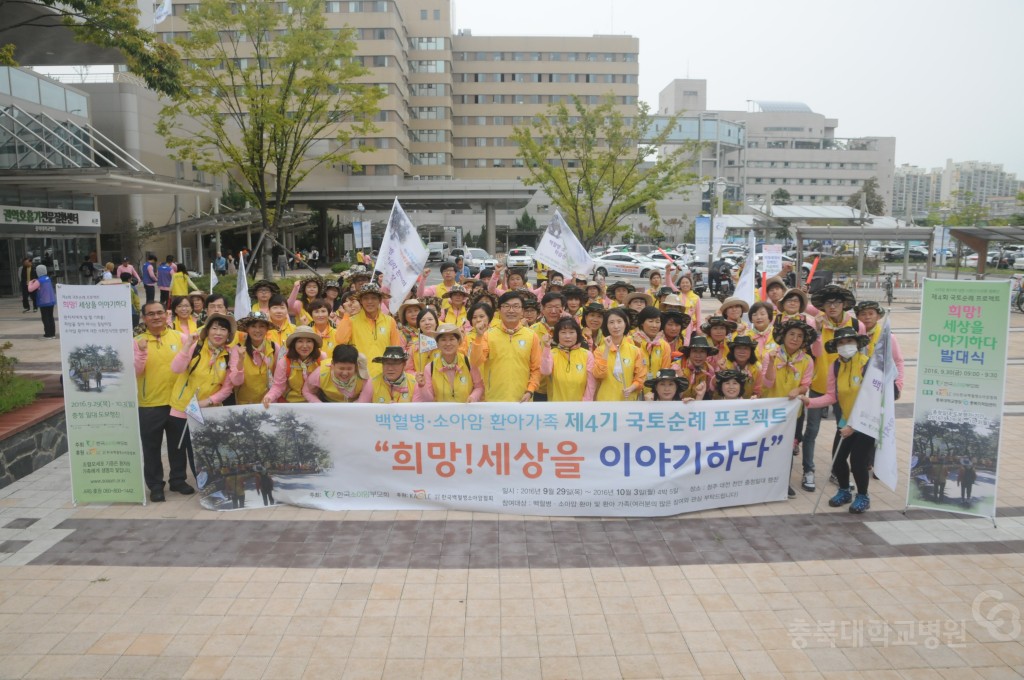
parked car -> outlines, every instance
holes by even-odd
[[[465,264],[469,267],[472,276],[476,276],[480,269],[495,268],[498,263],[486,250],[479,248],[467,248],[463,254]],[[453,257],[457,256],[453,250]]]
[[[664,265],[646,256],[633,253],[610,253],[595,259],[595,273],[605,277],[632,277],[647,278],[652,271],[657,271],[664,275]]]
[[[450,246],[446,241],[429,242],[427,246],[428,254],[428,262],[435,261],[444,261],[449,259],[450,253]]]
[[[506,260],[507,267],[521,267],[532,268],[534,265],[533,253],[535,252],[533,248],[527,247],[518,247],[509,250]]]

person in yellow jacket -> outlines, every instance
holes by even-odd
[[[165,501],[164,482],[161,448],[166,433],[168,451],[172,444],[169,423],[171,392],[177,376],[170,370],[171,363],[182,346],[182,336],[178,331],[168,328],[166,311],[160,301],[150,301],[142,306],[142,317],[145,330],[134,338],[133,350],[138,399],[138,407],[144,470],[144,479],[153,502]],[[186,460],[170,460],[172,480],[184,480]]]
[[[437,344],[437,349],[421,371],[416,374],[416,386],[413,397],[413,402],[437,402],[474,403],[482,400],[484,392],[483,381],[478,370],[470,365],[467,355],[461,350],[464,335],[461,327],[453,324],[443,324],[437,330],[435,339]]]
[[[734,370],[744,375],[742,398],[747,399],[760,397],[763,388],[762,383],[763,377],[761,367],[756,352],[757,346],[753,337],[746,335],[740,335],[727,342],[728,351],[725,361],[721,363],[720,372],[726,370]]]
[[[321,349],[327,357],[332,356],[335,345],[335,337],[336,327],[334,323],[331,319],[331,308],[328,302],[322,298],[318,298],[308,304],[309,315],[312,320],[310,325],[317,334],[321,336],[322,342]]]
[[[604,340],[594,351],[595,362],[593,372],[598,384],[595,401],[635,401],[642,398],[644,384],[647,374],[647,366],[642,352],[627,335],[629,327],[629,314],[624,307],[617,307],[608,311],[604,323],[603,331],[605,336]]]
[[[279,295],[273,295],[268,302],[270,327],[268,334],[268,338],[273,342],[280,347],[285,347],[288,337],[295,331],[296,327],[289,318],[287,306],[287,302],[283,296]]]
[[[288,337],[285,350],[279,352],[272,386],[262,401],[265,408],[269,408],[270,404],[275,402],[294,403],[304,403],[303,390],[306,380],[310,373],[317,371],[323,359],[320,348],[322,342],[320,337],[310,326],[300,326]]]
[[[195,336],[198,334],[199,326],[193,314],[193,307],[191,302],[187,296],[179,296],[171,298],[171,313],[169,321],[171,328],[178,331],[184,335],[191,336]]]
[[[462,284],[454,284],[441,296],[445,301],[445,303],[440,311],[440,325],[450,324],[464,328],[468,325],[466,304],[469,298],[469,292]]]
[[[410,356],[398,345],[386,347],[380,356],[375,357],[373,361],[381,365],[379,374],[371,377],[364,384],[357,402],[362,403],[392,404],[412,402],[416,379],[413,374],[405,371],[405,366]]]
[[[182,348],[172,360],[170,368],[178,376],[171,391],[169,433],[172,439],[168,448],[168,460],[186,458],[194,476],[196,472],[190,434],[186,430],[188,417],[185,410],[194,399],[201,409],[219,406],[231,395],[233,386],[230,377],[232,373],[238,370],[239,348],[231,346],[236,329],[233,317],[221,314],[214,314],[209,316],[198,337],[194,336]],[[179,467],[177,476],[173,468],[169,482],[169,489],[186,495],[194,493],[194,489],[187,483]]]
[[[232,374],[232,382],[235,387],[236,405],[261,403],[264,397],[272,386],[277,357],[278,346],[266,337],[271,324],[267,315],[259,311],[255,311],[238,321],[239,330],[243,332],[238,370]]]
[[[250,290],[250,294],[254,296],[251,311],[260,311],[269,316],[269,302],[272,297],[276,295],[281,295],[280,288],[275,282],[263,279],[254,283]],[[240,316],[248,310],[235,310],[235,315]]]
[[[499,299],[501,322],[499,326],[476,324],[477,338],[468,346],[471,365],[479,369],[484,381],[484,399],[489,402],[528,402],[532,400],[540,381],[541,346],[537,334],[523,324],[524,301],[521,293],[510,291],[503,294]]]
[[[310,403],[352,403],[357,401],[364,385],[369,378],[366,358],[361,356],[352,345],[340,345],[333,349],[330,363],[322,362],[319,371],[310,372],[303,388],[304,399]]]
[[[735,323],[737,329],[729,334],[729,340],[733,340],[738,336],[751,334],[749,328],[743,320],[743,315],[748,312],[750,306],[746,301],[736,297],[730,297],[723,301],[719,309],[718,314]]]
[[[571,317],[563,317],[555,323],[552,334],[547,336],[542,349],[541,374],[547,377],[548,391],[548,401],[558,402],[577,401],[593,401],[597,388],[597,381],[593,374],[594,357],[587,347],[581,345],[583,338],[582,331],[575,319]]]
[[[828,284],[813,294],[811,300],[817,314],[816,325],[819,335],[818,341],[812,349],[815,366],[809,397],[814,398],[824,394],[828,383],[828,376],[832,364],[837,360],[838,355],[825,349],[824,345],[832,339],[837,329],[844,326],[852,328],[861,334],[865,333],[863,327],[851,311],[856,303],[853,293],[847,289],[834,284]],[[806,411],[806,427],[803,438],[803,455],[804,477],[801,487],[808,492],[815,491],[814,469],[814,454],[816,440],[825,411],[819,407]]]
[[[186,268],[182,265],[172,276],[170,288],[170,294],[172,297],[179,296],[187,296],[190,291],[199,290],[192,281]]]
[[[486,328],[491,327],[495,317],[494,310],[488,298],[483,298],[484,301],[478,302],[470,307],[468,314],[470,329],[464,336],[460,350],[468,356],[469,346],[478,336],[478,331],[475,329],[479,326]]]
[[[344,317],[338,322],[335,337],[336,345],[351,344],[370,361],[369,370],[371,377],[375,377],[381,373],[381,362],[374,361],[381,356],[387,347],[401,346],[402,340],[394,318],[384,313],[381,308],[382,301],[390,296],[374,283],[367,283],[356,294],[361,310],[354,315]]]
[[[637,313],[637,327],[630,336],[634,343],[641,351],[649,374],[657,374],[661,369],[671,367],[673,360],[671,347],[662,333],[662,312],[654,306],[647,306]]]
[[[804,405],[809,409],[821,408],[838,403],[837,431],[833,443],[835,454],[832,470],[838,481],[839,490],[829,501],[830,507],[840,507],[853,501],[849,511],[856,514],[865,512],[870,506],[868,491],[870,476],[869,472],[874,453],[875,443],[874,438],[853,429],[847,422],[863,383],[863,375],[870,358],[862,350],[869,344],[870,338],[849,327],[840,327],[826,344],[825,350],[839,356],[828,372],[828,383],[824,394],[814,398],[803,396]],[[856,499],[851,492],[849,482],[851,468],[856,485]]]

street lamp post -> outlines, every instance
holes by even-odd
[[[365,210],[365,206],[360,202],[356,205],[356,214],[354,214],[352,222],[353,226],[353,249],[351,252],[349,259],[354,258],[354,254],[362,249],[362,214]],[[360,229],[358,230],[359,242],[356,241],[357,232],[355,228],[356,221],[356,216],[358,216],[358,221],[360,225]],[[372,248],[372,241],[371,243],[371,250]]]
[[[726,179],[719,177],[712,180],[705,181],[701,183],[702,191],[709,193],[710,225],[708,255],[707,259],[709,278],[710,280],[710,268],[714,251],[714,229],[717,206],[717,214],[721,215],[723,211],[723,197],[726,186]],[[710,195],[712,190],[714,190],[714,196]]]

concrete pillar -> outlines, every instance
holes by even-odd
[[[203,240],[201,231],[197,229],[196,234],[197,265],[198,272],[202,275],[205,271],[203,252]]]
[[[176,257],[178,263],[182,263],[183,255],[182,237],[180,223],[180,197],[176,193],[174,196],[174,218],[176,226],[175,232],[176,242]]]
[[[486,232],[487,233],[485,250],[492,255],[496,250],[496,223],[495,208],[492,202],[484,203]]]

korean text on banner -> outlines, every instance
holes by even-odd
[[[418,234],[416,229],[396,198],[392,210],[383,238],[380,252],[376,262],[376,270],[383,273],[382,286],[390,292],[392,299],[398,301],[403,300],[412,288],[427,262],[428,252]]]
[[[74,503],[145,502],[136,381],[134,377],[130,293],[128,286],[91,286],[57,285],[61,346],[62,368],[65,388],[65,413],[73,499]]]
[[[893,358],[890,323],[887,315],[862,380],[861,387],[847,422],[854,429],[875,439],[875,455],[873,469],[878,479],[891,489],[896,490],[898,471],[896,443],[895,385],[897,377],[897,368]]]
[[[191,426],[196,464],[209,479],[201,491],[202,506],[216,510],[258,505],[258,492],[234,482],[251,477],[253,468],[266,470],[275,501],[324,509],[417,510],[444,509],[556,516],[663,516],[699,510],[786,499],[798,401],[782,399],[703,402],[642,402],[634,406],[593,402],[527,404],[475,403],[453,410],[450,404],[431,403],[382,406],[369,404],[274,404],[268,412],[260,405],[225,407],[205,411],[206,424]]]
[[[588,275],[595,267],[594,261],[559,212],[556,210],[534,255],[535,259],[567,277],[573,274]]]
[[[924,283],[911,457],[907,505],[987,517],[995,516],[1009,330],[1009,282],[938,280],[926,279]]]
[[[782,271],[782,246],[779,244],[766,244],[763,246],[762,261],[763,272],[769,277],[773,277]]]

